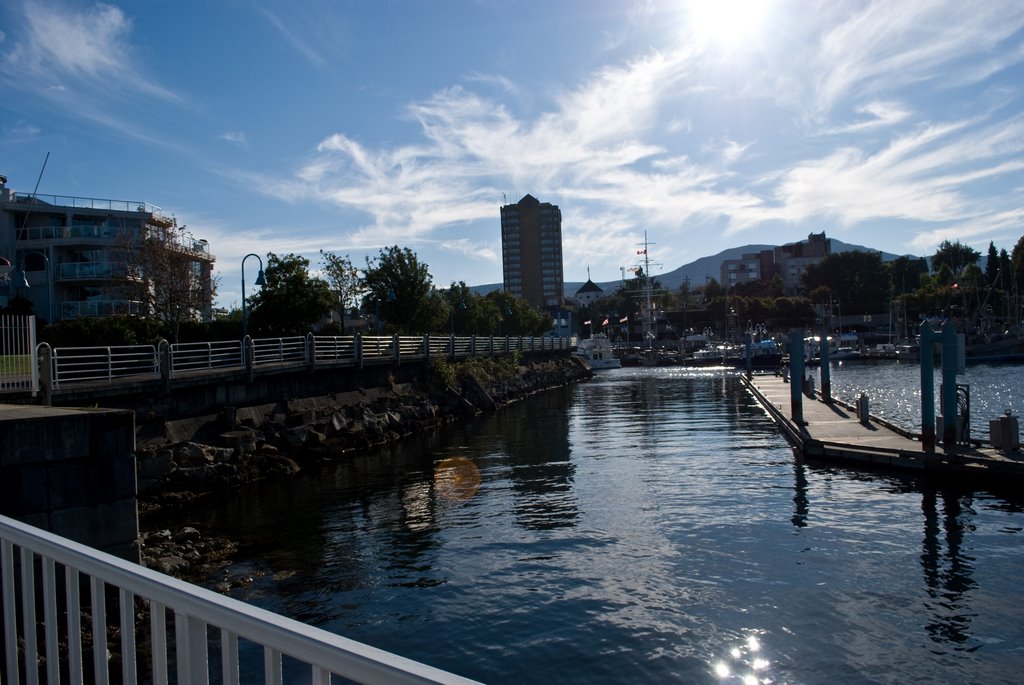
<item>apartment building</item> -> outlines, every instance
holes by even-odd
[[[741,258],[723,260],[720,269],[721,283],[726,289],[752,281],[770,281],[776,274],[781,275],[787,294],[798,294],[802,288],[802,278],[808,266],[819,263],[831,254],[831,244],[824,231],[818,234],[810,233],[807,240],[791,243],[754,253],[743,254]]]
[[[542,202],[528,193],[518,203],[501,206],[501,226],[504,288],[506,292],[524,299],[533,306],[548,309],[558,308],[564,306],[564,291],[561,228],[561,213],[558,206]]]
[[[39,319],[49,322],[86,317],[102,317],[120,314],[149,315],[142,302],[132,299],[118,283],[123,283],[126,275],[139,273],[127,263],[126,247],[158,234],[175,236],[165,244],[187,258],[189,268],[198,278],[203,301],[196,315],[206,321],[212,316],[212,268],[215,260],[206,241],[182,237],[174,228],[174,220],[165,215],[160,208],[143,201],[116,200],[24,193],[19,193],[8,187],[6,177],[0,176],[0,307],[19,295],[30,300]]]

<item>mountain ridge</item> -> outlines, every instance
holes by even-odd
[[[762,250],[771,249],[779,246],[766,244],[747,244],[747,245],[726,249],[714,255],[705,256],[671,271],[651,274],[665,288],[676,291],[687,280],[693,288],[701,286],[710,278],[720,281],[720,269],[723,262],[732,259],[739,259],[746,254],[757,253]],[[877,250],[863,246],[846,243],[834,238],[828,238],[832,254],[853,251],[880,252],[884,261],[892,261],[902,256],[918,259],[913,255],[898,255]],[[471,291],[483,295],[502,288],[501,283],[470,286]],[[575,297],[576,291],[586,283],[583,281],[564,282],[564,291],[567,298]],[[622,283],[621,279],[609,281],[595,281],[596,285],[606,292],[612,292]]]

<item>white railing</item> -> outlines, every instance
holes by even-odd
[[[131,378],[133,379],[160,377],[160,367],[156,347],[152,345],[132,345],[128,346],[94,347],[70,347],[56,348],[52,349],[53,384],[56,389],[63,384],[77,382],[100,382]]]
[[[0,588],[2,592],[4,655],[0,683],[62,683],[62,673],[69,683],[208,683],[212,674],[226,685],[240,683],[239,642],[263,649],[263,682],[282,684],[285,666],[306,671],[302,679],[319,685],[330,685],[332,674],[360,683],[398,684],[415,683],[469,684],[474,681],[333,634],[136,565],[0,515]],[[107,639],[83,639],[84,632]]]
[[[306,337],[286,337],[284,338],[252,339],[253,353],[253,366],[290,362],[307,362],[307,352]]]
[[[308,336],[302,337],[264,338],[229,341],[130,346],[54,348],[50,353],[52,368],[50,376],[55,389],[74,384],[167,378],[208,370],[227,371],[273,366],[331,364],[382,364],[426,359],[428,355],[454,359],[502,354],[513,351],[529,352],[563,350],[568,351],[575,347],[575,338],[535,338],[423,336]],[[161,359],[169,356],[169,362],[161,367]],[[0,391],[4,379],[0,374]]]
[[[171,375],[191,371],[214,369],[241,369],[245,366],[241,341],[215,341],[213,342],[185,343],[178,343],[170,345],[171,353]]]
[[[0,315],[0,393],[8,393],[29,391],[35,394],[39,388],[39,377],[38,366],[35,362],[35,316]]]

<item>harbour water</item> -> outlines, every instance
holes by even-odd
[[[147,526],[186,523],[242,543],[240,568],[253,579],[233,596],[366,643],[488,683],[1012,683],[1024,672],[1024,544],[1024,497],[955,488],[915,478],[800,463],[761,407],[743,390],[735,371],[664,368],[609,369],[588,382],[538,395],[493,414],[369,456],[346,457],[318,472],[197,505]],[[833,369],[837,395],[870,388],[877,409],[909,403],[906,366],[850,363]],[[1021,407],[1024,367],[1000,367],[990,373],[975,367],[970,378],[973,402],[992,393],[994,412]],[[262,658],[242,649],[246,680],[261,677]],[[1016,391],[981,391],[980,380]],[[299,673],[286,672],[289,682],[302,682]]]

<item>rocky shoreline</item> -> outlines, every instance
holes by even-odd
[[[139,509],[143,517],[162,508],[182,505],[196,498],[231,490],[259,481],[289,478],[307,468],[373,449],[462,418],[496,410],[505,405],[544,390],[588,379],[594,372],[576,357],[560,357],[520,365],[517,358],[482,364],[478,361],[461,366],[444,364],[416,382],[317,397],[282,400],[276,403],[242,408],[225,408],[220,414],[176,421],[155,422],[140,429],[136,447]],[[209,576],[212,567],[232,552],[232,542],[205,538],[192,527],[174,531],[160,530],[143,533],[138,544],[144,565],[178,577]]]

